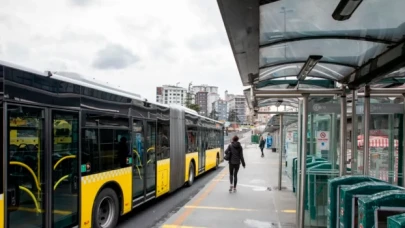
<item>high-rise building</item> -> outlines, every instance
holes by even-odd
[[[202,85],[196,85],[192,86],[192,89],[191,89],[194,94],[196,94],[198,92],[203,92],[214,93],[218,93],[218,87],[216,86],[211,86],[204,84]]]
[[[184,106],[186,102],[187,93],[187,89],[181,87],[168,85],[164,85],[160,87],[157,87],[156,92],[156,100],[158,103],[167,104],[176,104]]]
[[[244,96],[245,95],[235,95],[235,97],[229,100],[228,103],[227,107],[228,111],[228,117],[232,112],[236,112],[236,116],[238,117],[240,123],[244,124],[247,122],[246,115],[246,100]]]
[[[228,114],[227,113],[227,102],[224,100],[220,99],[212,103],[212,109],[216,111],[216,114],[218,118],[218,120],[223,121],[227,121]]]
[[[225,92],[225,98],[224,96],[225,101],[228,101],[234,98],[236,96],[233,94],[229,94],[227,89]]]
[[[195,96],[195,104],[199,105],[200,109],[199,114],[203,116],[207,116],[209,115],[207,105],[208,105],[207,100],[208,92],[200,91],[201,92],[197,92]]]
[[[192,86],[191,91],[195,96],[195,103],[198,104],[197,101],[197,96],[196,98],[197,93],[202,92],[206,92],[207,94],[205,102],[202,103],[206,103],[206,105],[203,105],[207,107],[205,111],[207,117],[212,111],[212,103],[220,98],[219,94],[218,93],[218,87],[216,86],[212,86],[205,84],[201,84],[203,85],[196,85]],[[200,99],[205,96],[206,95],[200,95]],[[201,103],[202,101],[200,100],[199,102]],[[200,107],[201,109],[201,104]]]
[[[208,110],[208,114],[210,114],[212,112],[213,108],[212,104],[216,101],[220,99],[220,97],[218,93],[210,92],[212,93],[208,93],[207,101],[208,105],[207,112]]]

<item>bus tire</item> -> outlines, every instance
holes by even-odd
[[[113,189],[109,188],[105,188],[100,192],[96,198],[92,213],[92,227],[99,228],[115,228],[118,221],[119,213],[119,201],[116,193]]]
[[[188,185],[186,186],[192,186],[193,183],[195,178],[195,171],[194,164],[191,162],[190,161],[189,170],[188,180],[186,184]]]

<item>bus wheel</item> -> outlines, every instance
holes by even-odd
[[[96,199],[93,209],[92,217],[93,225],[92,227],[101,228],[112,228],[116,226],[118,220],[119,212],[119,205],[118,198],[114,190],[110,188],[104,188],[99,194]]]
[[[188,177],[187,186],[191,186],[193,184],[195,176],[195,169],[193,163],[191,162],[189,166],[189,173]]]

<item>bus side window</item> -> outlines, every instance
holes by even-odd
[[[94,129],[83,129],[82,132],[82,156],[81,171],[82,175],[86,175],[100,171],[99,170],[99,163],[98,142],[98,130]]]
[[[170,129],[168,125],[160,124],[158,124],[158,134],[159,142],[158,140],[159,149],[156,151],[157,153],[158,160],[161,160],[166,159],[170,157]]]

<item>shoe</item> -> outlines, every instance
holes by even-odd
[[[232,192],[233,188],[234,187],[230,186],[229,191],[230,192]]]
[[[237,191],[236,187],[234,187],[233,190],[235,193]]]

